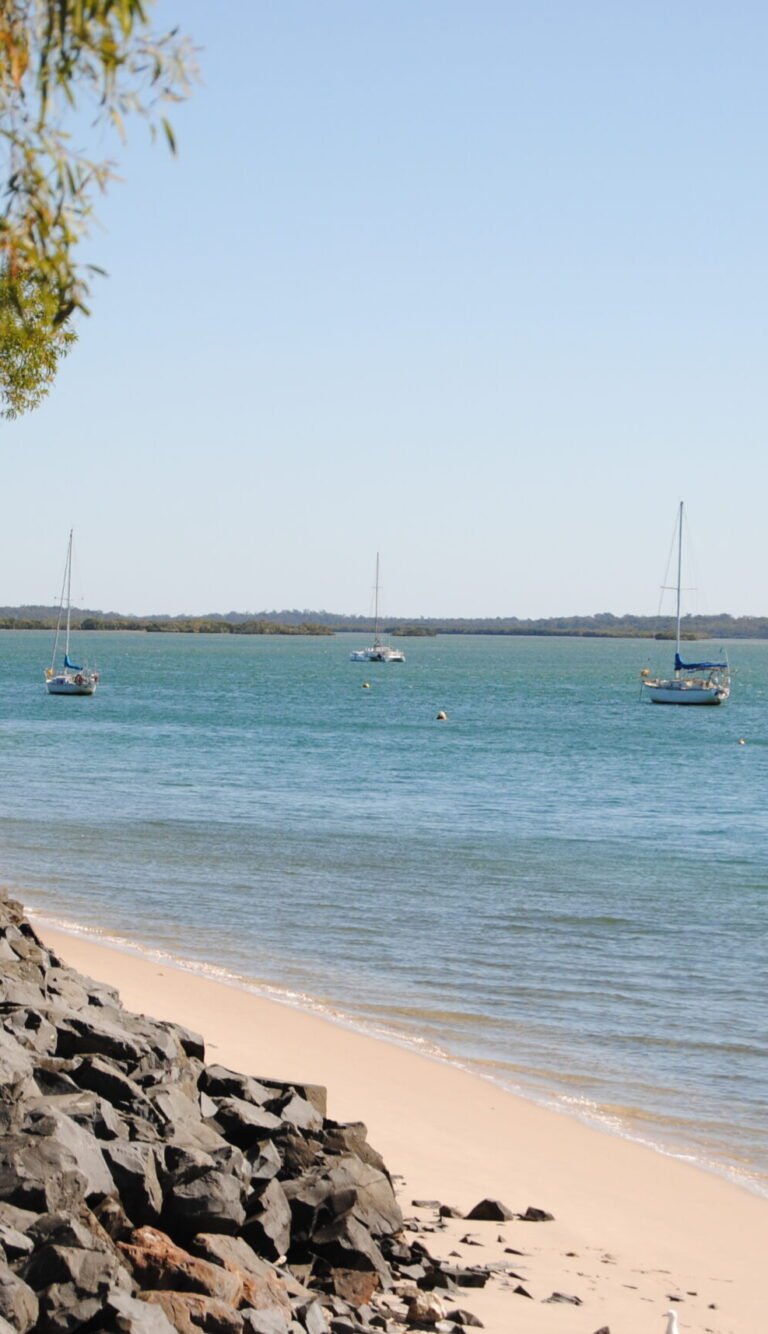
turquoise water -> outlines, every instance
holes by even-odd
[[[768,643],[740,643],[730,648],[737,669],[731,701],[720,709],[666,709],[638,703],[639,668],[668,665],[669,646],[627,641],[460,638],[404,641],[406,665],[352,664],[347,655],[363,640],[83,634],[76,644],[103,673],[94,699],[48,697],[41,683],[51,644],[44,633],[2,632],[0,671],[1,877],[46,918],[85,927],[277,989],[277,993],[455,1058],[504,1084],[718,1168],[768,1192],[768,977],[765,948],[768,923]]]

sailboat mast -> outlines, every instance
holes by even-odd
[[[377,551],[376,560],[375,585],[374,620],[374,646],[378,641],[379,607],[379,567],[380,557]]]
[[[682,565],[682,543],[683,521],[683,501],[681,500],[679,508],[678,529],[678,552],[677,585],[676,628],[676,659],[678,659],[680,654],[681,634],[681,587]]]
[[[68,659],[69,653],[70,630],[71,608],[71,575],[73,530],[70,530],[68,547],[67,562],[67,602],[66,625],[65,656],[65,660]]]
[[[55,669],[56,660],[64,605],[68,562],[67,560],[63,574],[57,621],[51,663],[51,674]]]

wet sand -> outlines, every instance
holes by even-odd
[[[607,1325],[613,1334],[665,1334],[664,1312],[674,1306],[682,1334],[763,1334],[768,1327],[768,1305],[763,1277],[768,1236],[768,1201],[698,1168],[516,1097],[467,1072],[290,1006],[37,923],[47,943],[75,968],[118,987],[127,1007],[187,1025],[205,1036],[208,1058],[253,1075],[326,1084],[330,1115],[339,1120],[363,1120],[394,1175],[405,1217],[417,1217],[423,1241],[436,1256],[457,1252],[464,1264],[501,1262],[515,1273],[495,1276],[484,1289],[465,1289],[447,1302],[474,1311],[490,1334],[550,1334],[593,1334]],[[554,1214],[554,1223],[450,1221],[437,1229],[434,1208],[413,1209],[412,1200],[440,1200],[466,1211],[486,1195],[500,1200],[517,1213],[532,1205]],[[547,1302],[553,1291],[576,1296],[582,1305]],[[519,1284],[531,1297],[513,1292]]]

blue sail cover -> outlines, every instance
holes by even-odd
[[[687,663],[682,661],[679,654],[675,653],[675,671],[683,670],[687,671],[696,670],[728,670],[728,664],[720,662],[707,662]]]
[[[65,653],[65,657],[64,664],[65,668],[78,672],[82,670],[81,667],[71,662],[68,656]]]

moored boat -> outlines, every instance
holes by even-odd
[[[676,642],[673,676],[669,678],[651,677],[647,668],[642,671],[642,692],[654,704],[679,705],[720,705],[728,699],[730,692],[730,670],[728,661],[709,661],[686,663],[680,657],[681,637],[682,537],[683,533],[684,508],[682,500],[679,506],[677,529]]]
[[[73,530],[70,530],[61,596],[51,663],[46,670],[46,689],[49,694],[87,696],[94,694],[99,681],[99,673],[83,665],[79,665],[70,659],[71,585],[72,553]],[[56,670],[59,641],[66,606],[64,663],[62,669]]]
[[[356,662],[379,662],[386,663],[405,662],[405,655],[401,650],[393,648],[381,640],[379,636],[379,601],[380,583],[379,579],[380,561],[379,555],[377,551],[374,593],[374,632],[372,644],[367,647],[353,651],[350,655],[350,660]]]

